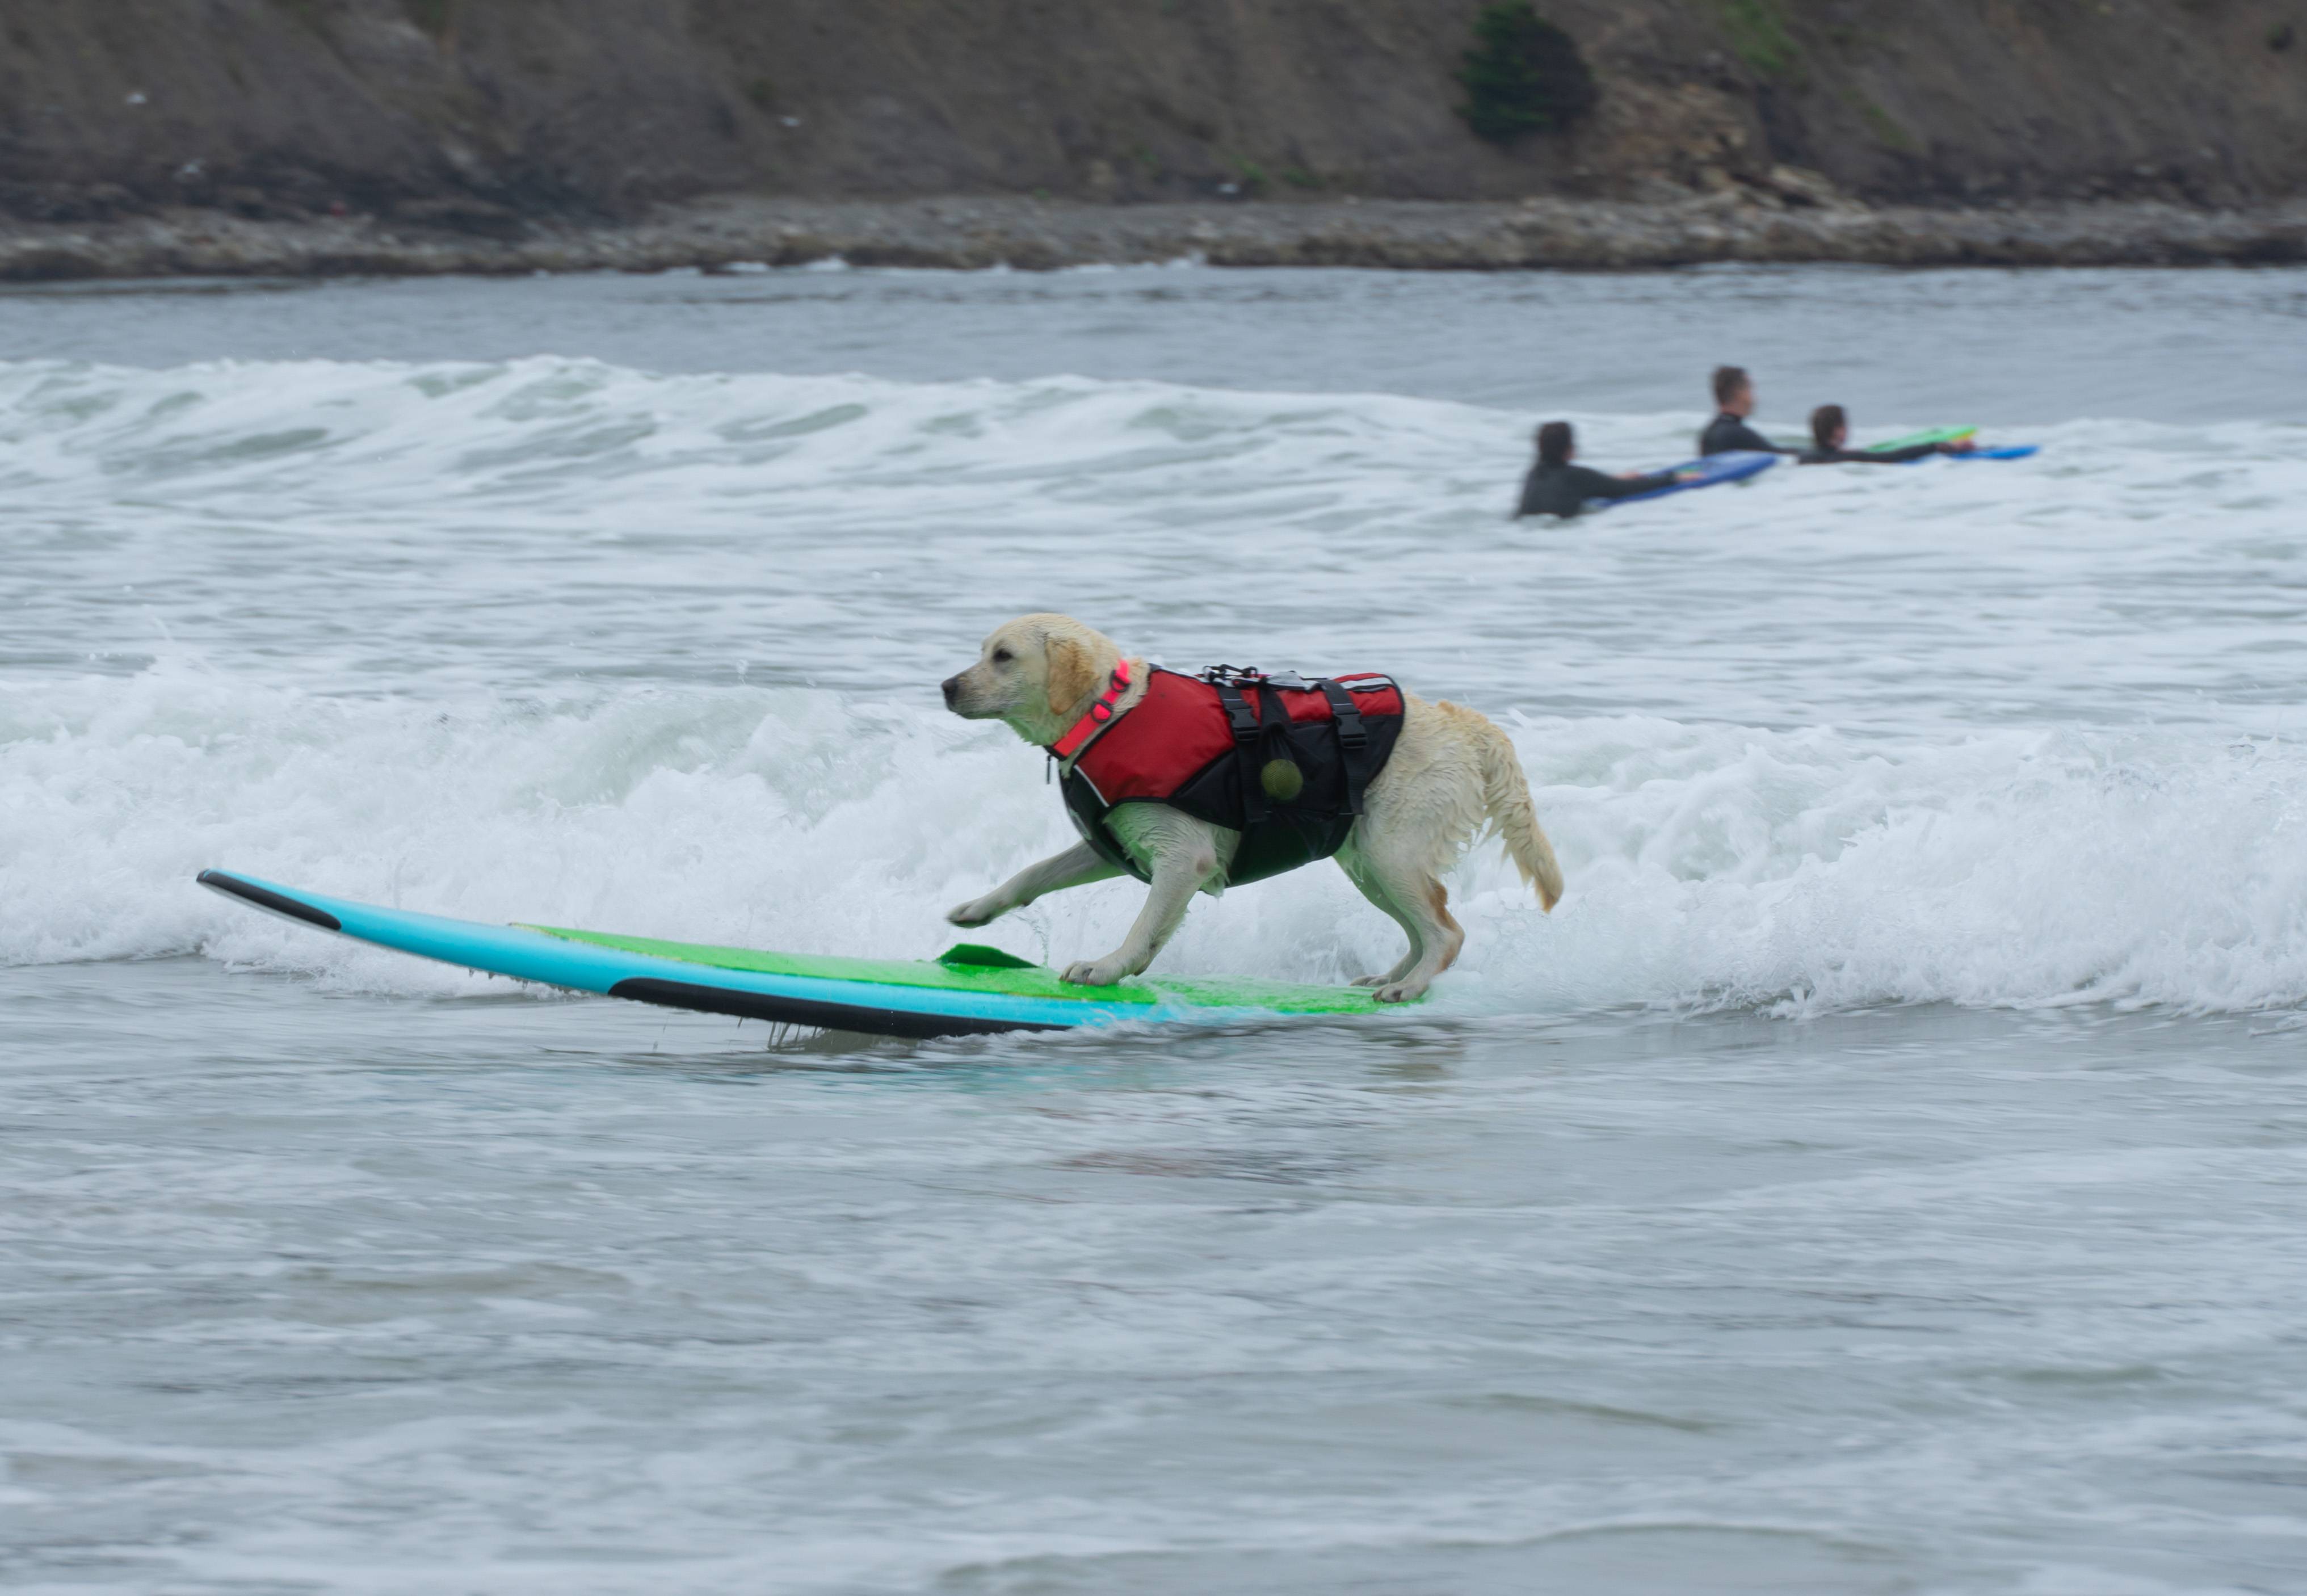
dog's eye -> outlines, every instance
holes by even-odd
[[[998,665],[1010,663],[1014,656],[1011,651],[1005,648],[996,649],[991,656],[992,661]]]

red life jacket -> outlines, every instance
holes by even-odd
[[[1127,802],[1161,802],[1242,835],[1226,877],[1230,885],[1256,880],[1335,854],[1362,811],[1364,791],[1390,758],[1405,712],[1401,691],[1390,678],[1372,673],[1316,680],[1214,667],[1199,678],[1154,668],[1140,701],[1123,711],[1113,707],[1129,683],[1125,664],[1104,698],[1051,749],[1060,759],[1078,755],[1064,776],[1063,794],[1077,830],[1101,856],[1142,880],[1150,879],[1105,824],[1111,809]]]

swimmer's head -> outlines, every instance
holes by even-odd
[[[1810,421],[1812,435],[1818,447],[1823,450],[1841,448],[1848,436],[1848,423],[1845,409],[1838,405],[1830,404],[1819,407],[1811,413]]]
[[[1573,434],[1570,424],[1559,420],[1543,424],[1537,431],[1536,439],[1539,462],[1546,465],[1560,465],[1567,462],[1573,451]]]
[[[1719,408],[1725,413],[1743,416],[1750,413],[1753,407],[1753,382],[1745,368],[1733,365],[1721,365],[1714,370],[1711,379],[1712,392]]]

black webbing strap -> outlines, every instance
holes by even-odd
[[[1232,737],[1238,745],[1256,741],[1260,728],[1258,720],[1252,715],[1239,687],[1228,681],[1213,683],[1229,718]]]
[[[1251,818],[1262,819],[1265,801],[1278,795],[1266,787],[1266,777],[1276,763],[1296,768],[1291,741],[1292,719],[1271,678],[1258,684],[1258,700],[1261,717],[1259,743],[1245,765],[1245,774],[1254,781],[1256,808]],[[1301,770],[1297,784],[1278,799],[1283,805],[1294,802],[1304,784]]]
[[[1350,750],[1359,750],[1367,744],[1367,731],[1350,693],[1336,680],[1321,679],[1315,684],[1327,699],[1339,729],[1342,745]]]
[[[1363,755],[1369,742],[1367,729],[1349,691],[1334,680],[1323,678],[1316,683],[1331,707],[1342,754],[1348,811],[1358,817],[1364,813],[1363,796],[1368,777]]]
[[[1261,729],[1259,721],[1252,715],[1239,687],[1231,681],[1218,680],[1211,682],[1229,718],[1242,777],[1247,819],[1253,823],[1266,818],[1265,794],[1260,781],[1256,745]]]

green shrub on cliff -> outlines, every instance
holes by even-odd
[[[421,30],[438,39],[448,32],[453,21],[454,0],[404,0],[404,8],[411,21]]]
[[[1493,0],[1475,18],[1473,44],[1464,54],[1456,77],[1468,97],[1457,110],[1478,136],[1502,145],[1525,134],[1564,128],[1591,109],[1597,93],[1592,78],[1572,37],[1538,14],[1528,0]]]
[[[1766,77],[1797,77],[1801,75],[1801,51],[1789,30],[1784,12],[1777,0],[1717,0],[1724,27],[1736,55],[1754,71]]]

